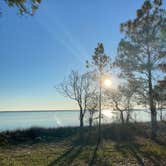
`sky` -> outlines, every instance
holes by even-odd
[[[60,83],[69,73],[73,69],[82,71],[85,70],[85,61],[90,59],[98,42],[104,43],[106,54],[113,58],[116,54],[117,47],[122,35],[119,30],[120,23],[124,22],[135,17],[136,11],[142,4],[144,0],[61,0],[43,0],[38,10],[34,16],[20,16],[17,12],[17,8],[8,8],[5,3],[1,2],[1,9],[3,13],[0,19],[0,111],[29,110],[50,110],[77,109],[77,105],[73,102],[57,93],[54,86]]]

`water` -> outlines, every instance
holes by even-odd
[[[72,126],[78,126],[79,124],[79,112],[77,111],[53,111],[33,112],[35,111],[27,112],[21,112],[17,111],[19,112],[0,112],[0,131],[8,130],[23,129],[33,127],[53,127]]]
[[[38,112],[33,111],[29,112],[18,112],[20,111],[14,112],[0,112],[0,131],[11,130],[20,129],[24,129],[32,127],[46,127],[44,128],[53,127],[57,127],[74,126],[78,126],[79,124],[79,111],[71,111],[67,110],[65,111],[42,111]],[[143,122],[150,121],[150,114],[142,110],[137,110],[133,111],[132,116],[133,121],[139,121]],[[104,120],[102,120],[106,123],[108,123],[119,120],[118,119],[118,115],[116,112],[112,112],[109,110],[105,110],[101,113],[103,113]],[[166,117],[166,110],[163,114],[163,117]],[[87,124],[88,121],[86,119],[85,123]],[[159,118],[159,113],[158,115],[158,120]]]

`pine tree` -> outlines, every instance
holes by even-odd
[[[87,60],[87,65],[88,69],[89,67],[93,68],[98,79],[99,89],[99,135],[98,142],[100,142],[101,138],[101,126],[102,112],[101,114],[102,107],[101,103],[102,93],[102,77],[104,74],[106,70],[107,67],[108,69],[110,62],[110,58],[105,53],[104,47],[102,43],[98,43],[97,47],[96,47],[93,55],[92,56],[92,60],[90,64]]]
[[[157,127],[157,114],[155,106],[154,93],[153,89],[154,87],[154,81],[155,73],[158,68],[158,66],[161,62],[165,60],[166,56],[166,43],[160,36],[161,32],[166,25],[166,11],[162,7],[162,0],[156,0],[152,2],[151,0],[145,0],[141,8],[142,9],[137,10],[137,15],[135,19],[126,22],[121,24],[121,30],[126,36],[120,41],[118,51],[118,55],[116,60],[116,64],[121,68],[123,76],[127,77],[136,81],[140,81],[141,79],[144,84],[145,90],[142,96],[146,96],[146,99],[148,99],[149,106],[151,113],[151,118],[152,134],[153,139],[156,135]]]

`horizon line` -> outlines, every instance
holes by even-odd
[[[3,112],[45,112],[58,111],[80,111],[77,109],[49,109],[51,110],[47,109],[49,110],[3,110],[1,111],[0,109],[0,113]]]

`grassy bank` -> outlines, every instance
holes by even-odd
[[[115,165],[119,166],[132,165],[145,165],[149,166],[153,165],[157,165],[166,166],[166,125],[162,123],[159,124],[158,132],[158,136],[156,140],[150,140],[150,128],[149,124],[143,124],[134,124],[122,125],[118,124],[106,125],[102,126],[102,134],[103,140],[101,144],[97,147],[97,128],[94,126],[90,132],[88,127],[83,128],[83,137],[79,140],[79,128],[75,127],[72,127],[53,129],[33,128],[25,130],[19,130],[11,132],[4,132],[0,133],[0,166],[6,166],[10,165],[15,166],[63,166],[67,165],[70,166],[86,166],[90,165],[99,166],[108,166]]]

